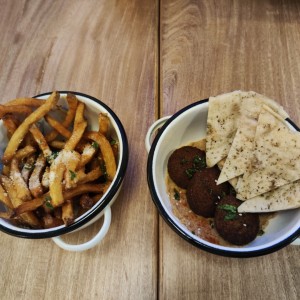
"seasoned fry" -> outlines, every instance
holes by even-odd
[[[38,127],[34,124],[29,128],[29,129],[34,139],[43,153],[46,158],[51,156],[52,152],[49,147],[46,140],[41,132]]]
[[[8,106],[17,106],[21,105],[25,106],[38,107],[44,104],[44,100],[35,98],[18,98],[9,101],[3,105]]]
[[[71,151],[63,150],[63,151],[65,158],[65,164],[66,170],[64,178],[65,180],[65,188],[68,189],[72,188],[73,187],[77,185],[78,179],[76,172],[77,167],[80,161],[80,155],[79,153],[75,151]]]
[[[9,176],[10,170],[10,165],[3,165],[2,174],[8,176]]]
[[[18,120],[11,114],[6,114],[2,119],[3,123],[7,130],[7,135],[9,139],[10,139],[13,134],[16,130],[19,124]]]
[[[78,167],[78,169],[80,169],[82,168],[92,160],[97,150],[97,146],[94,146],[88,143],[84,147]]]
[[[15,193],[19,200],[23,202],[26,201],[31,200],[31,194],[29,189],[27,186],[27,185],[22,176],[18,166],[18,160],[15,158],[13,158],[11,162],[10,175],[9,177],[14,184],[16,188]]]
[[[112,148],[108,140],[103,135],[98,132],[94,132],[90,131],[91,132],[88,132],[84,135],[85,137],[94,141],[99,145],[105,163],[107,175],[109,180],[113,179],[116,173],[116,163],[114,154],[112,150]]]
[[[12,113],[20,115],[27,115],[31,113],[32,113],[32,109],[30,107],[22,105],[11,106],[7,106],[3,105],[0,104],[0,118],[3,118],[6,114],[10,114]]]
[[[15,157],[18,161],[22,160],[27,157],[36,152],[36,148],[32,147],[34,146],[28,145],[23,148],[18,150],[16,153]]]
[[[0,218],[7,219],[9,220],[10,219],[14,216],[12,212],[0,212]]]
[[[65,146],[65,142],[61,141],[53,140],[55,141],[50,142],[50,146],[57,149],[63,149]]]
[[[34,123],[39,120],[51,110],[56,104],[59,99],[59,95],[57,92],[53,92],[50,97],[46,100],[44,104],[38,108],[26,118],[22,124],[18,127],[9,141],[5,151],[2,159],[4,164],[8,164],[12,159],[19,145],[22,141],[28,131],[30,126]]]
[[[66,116],[64,122],[63,120],[62,125],[64,128],[68,128],[72,122],[75,116],[76,110],[78,103],[77,97],[74,95],[70,93],[68,93],[66,99],[68,103],[69,108]],[[46,138],[47,142],[53,141],[57,136],[58,134],[58,132],[54,130],[47,134],[45,138]]]
[[[103,113],[100,113],[98,117],[99,128],[98,132],[100,133],[106,137],[108,137],[108,135],[110,123],[109,119],[107,115]]]
[[[15,186],[12,180],[6,176],[2,176],[1,175],[0,180],[8,195],[11,201],[11,202],[15,208],[22,204],[23,203],[17,195]],[[24,223],[29,225],[34,228],[39,228],[41,224],[37,218],[31,211],[20,214],[20,221],[24,222]]]
[[[64,203],[63,190],[62,182],[65,170],[65,166],[61,158],[57,157],[60,159],[54,161],[51,165],[49,175],[49,187],[51,202],[52,206],[55,207],[62,205]]]
[[[96,168],[94,169],[88,173],[87,174],[83,174],[78,176],[78,183],[84,183],[91,182],[97,179],[104,174],[100,168]]]
[[[63,122],[59,122],[51,110],[55,108],[61,111],[61,107],[57,105],[60,95],[54,91],[46,101],[38,99],[26,98],[15,99],[0,107],[0,118],[2,111],[3,123],[7,130],[8,143],[2,159],[3,163],[2,174],[0,178],[0,201],[4,208],[0,213],[0,218],[4,218],[22,226],[33,228],[50,228],[64,224],[68,227],[77,218],[94,205],[100,199],[110,186],[116,172],[116,162],[119,156],[114,153],[119,147],[114,148],[109,144],[113,141],[110,135],[110,120],[106,114],[99,114],[98,119],[99,130],[86,132],[88,123],[84,116],[85,104],[79,101],[75,95],[67,94],[68,111],[63,110],[58,113],[64,116]],[[10,112],[20,109],[20,113],[16,117]],[[46,122],[50,125],[43,128]]]
[[[40,178],[42,177],[42,173],[44,169],[46,166],[46,160],[43,154],[41,153],[38,157],[35,163],[35,165],[32,173],[29,179],[29,189],[33,197],[38,197],[42,195],[43,193],[43,188],[41,184]]]
[[[72,133],[67,129],[59,122],[55,120],[55,119],[48,115],[44,117],[45,118],[49,125],[53,127],[59,134],[66,138],[70,138],[70,137]]]
[[[64,224],[69,225],[73,223],[74,221],[74,213],[73,206],[71,200],[67,200],[62,207],[62,219],[64,223]]]
[[[83,117],[85,107],[84,103],[80,102],[77,107],[74,122],[74,126],[72,134],[68,141],[66,143],[64,149],[67,150],[74,150],[76,146],[80,140],[82,136],[87,125],[87,123],[84,118],[84,115]]]
[[[48,167],[47,166],[42,176],[42,185],[45,189],[48,188],[49,188],[49,178],[50,168]]]
[[[87,193],[97,193],[95,194],[103,193],[106,191],[109,186],[109,184],[92,184],[86,183],[67,191],[64,191],[63,196],[65,200],[70,200],[79,195]],[[49,193],[45,193],[44,195],[38,198],[22,203],[14,209],[15,215],[18,216],[26,212],[29,212],[34,210],[40,207],[48,201],[47,199],[51,200],[50,199]]]
[[[1,184],[0,182],[0,202],[1,202],[7,207],[10,209],[13,209],[14,207],[11,202],[7,193],[4,189],[2,185]]]
[[[27,184],[28,184],[29,178],[34,168],[34,164],[36,159],[36,155],[34,154],[31,155],[27,157],[26,162],[25,162],[22,169],[21,174],[23,178],[26,183]]]

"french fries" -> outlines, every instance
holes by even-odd
[[[85,104],[79,101],[76,96],[70,93],[65,97],[68,107],[67,111],[61,109],[60,114],[64,120],[58,120],[52,110],[59,109],[57,104],[60,97],[59,93],[53,92],[47,100],[31,98],[18,98],[0,106],[0,118],[7,130],[8,143],[2,158],[3,168],[0,177],[0,203],[6,210],[0,210],[0,217],[10,220],[18,225],[33,228],[49,228],[62,225],[68,226],[83,213],[92,207],[108,189],[116,173],[117,157],[115,153],[116,145],[111,145],[110,129],[111,125],[108,116],[100,113],[98,117],[98,130],[92,131],[87,131],[88,123],[84,115],[85,109]],[[11,113],[19,109],[17,118]]]
[[[55,92],[53,92],[49,98],[45,101],[45,103],[38,108],[26,118],[16,130],[9,141],[4,153],[3,156],[2,160],[4,164],[8,164],[12,159],[15,153],[22,141],[28,131],[30,126],[41,119],[53,108],[54,108],[59,99],[59,94]]]

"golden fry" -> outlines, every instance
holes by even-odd
[[[38,107],[44,104],[44,100],[35,98],[18,98],[9,101],[3,105],[8,106],[17,106],[21,105],[25,106]]]
[[[9,139],[10,139],[13,134],[16,130],[19,124],[18,120],[11,114],[6,114],[2,119],[4,125],[7,131],[7,135]]]
[[[108,114],[100,113],[98,117],[99,131],[98,129],[99,133],[100,133],[107,137],[109,132],[110,121],[107,115]]]
[[[97,179],[101,176],[104,175],[100,168],[96,168],[90,171],[90,172],[86,174],[82,174],[81,176],[78,176],[78,183],[84,183],[91,182]]]
[[[56,140],[55,140],[53,141],[52,141],[49,143],[51,147],[58,149],[63,149],[65,146],[65,142]]]
[[[47,143],[47,142],[42,133],[39,129],[34,123],[29,129],[34,139],[43,153],[46,158],[51,156],[52,152]]]
[[[87,143],[84,147],[84,148],[81,155],[80,162],[79,161],[78,169],[82,168],[83,167],[90,162],[93,158],[95,153],[96,153],[97,149],[95,148],[98,148],[91,145],[92,144]]]
[[[11,202],[7,193],[4,189],[2,185],[1,184],[0,182],[0,202],[1,202],[7,207],[11,209],[15,208],[14,207]]]
[[[49,125],[55,129],[59,134],[66,138],[70,138],[70,137],[72,133],[67,129],[59,122],[55,120],[55,119],[48,115],[44,117],[45,118]]]
[[[15,157],[18,161],[22,160],[27,157],[36,152],[36,148],[32,147],[34,146],[28,145],[23,148],[18,150],[16,153]]]
[[[62,219],[65,225],[67,226],[73,223],[74,221],[74,214],[73,205],[71,201],[70,200],[66,200],[62,207]]]
[[[63,196],[65,200],[70,200],[77,196],[87,193],[97,193],[95,194],[103,193],[106,191],[109,186],[109,184],[92,184],[86,183],[69,190],[63,192]],[[49,204],[53,205],[52,200],[49,194],[49,191],[42,196],[26,202],[20,204],[19,206],[15,207],[14,212],[16,216],[18,216],[26,212],[34,211],[36,209],[48,202]]]
[[[72,122],[75,116],[76,110],[78,103],[77,97],[74,94],[68,93],[66,99],[68,103],[68,111],[66,116],[63,122],[62,121],[62,125],[64,128],[68,128]],[[45,137],[48,142],[52,141],[57,137],[58,133],[58,132],[54,130],[49,133]]]
[[[29,156],[28,157],[25,162],[22,169],[21,174],[23,178],[26,183],[27,184],[28,184],[29,178],[34,168],[34,164],[36,159],[36,155],[34,154],[33,154]]]
[[[23,203],[20,199],[16,194],[16,188],[12,180],[6,176],[2,176],[1,175],[0,180],[8,195],[11,201],[11,202],[15,208],[22,204]],[[20,214],[20,218],[22,222],[29,225],[34,228],[39,228],[41,224],[37,218],[31,211]]]
[[[3,165],[2,174],[6,176],[9,176],[10,170],[10,165]]]
[[[73,187],[77,185],[78,179],[76,172],[77,167],[80,161],[80,155],[78,152],[74,151],[72,151],[62,150],[64,157],[64,161],[66,170],[65,173],[64,177],[65,181],[65,188],[68,189],[72,188]]]
[[[35,165],[32,173],[29,179],[29,189],[34,198],[41,196],[43,193],[43,188],[41,184],[40,179],[44,170],[44,169],[46,166],[46,160],[43,154],[41,153],[38,157],[35,163]]]
[[[11,212],[0,212],[0,218],[6,219],[9,220],[13,217],[13,213]]]
[[[62,160],[58,159],[53,162],[50,167],[49,178],[49,190],[51,199],[51,203],[53,207],[56,207],[62,205],[64,201],[63,192],[63,188],[62,183],[64,175],[65,170],[65,166]]]
[[[9,106],[1,105],[0,103],[0,118],[3,118],[6,114],[10,114],[12,113],[20,115],[28,115],[32,113],[32,109],[30,107],[22,105],[13,106]]]
[[[29,189],[21,174],[20,169],[19,171],[18,160],[15,158],[13,158],[11,162],[10,173],[10,174],[9,178],[11,179],[15,186],[16,187],[15,192],[16,198],[17,196],[19,200],[23,202],[26,201],[31,200],[31,194]]]
[[[66,143],[64,149],[67,150],[74,150],[76,146],[80,140],[84,132],[87,125],[87,123],[84,118],[84,115],[83,117],[85,107],[84,103],[80,102],[77,107],[74,122],[73,131],[71,136],[67,142]]]
[[[31,125],[39,120],[45,115],[53,108],[54,108],[56,104],[59,99],[59,95],[57,92],[53,92],[49,98],[45,101],[45,103],[38,108],[26,118],[23,122],[16,130],[9,141],[5,151],[2,159],[4,164],[8,164],[12,159],[18,147],[24,138],[29,129]]]
[[[116,173],[116,163],[114,154],[111,146],[109,142],[106,138],[106,137],[99,133],[90,131],[91,132],[88,132],[84,135],[85,137],[94,141],[99,145],[105,164],[108,179],[112,181]]]
[[[45,189],[49,188],[49,178],[50,168],[48,167],[47,166],[42,176],[42,185]]]

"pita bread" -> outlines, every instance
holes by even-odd
[[[244,202],[238,207],[238,212],[242,213],[245,212],[255,213],[260,212],[272,212],[282,210],[294,209],[300,207],[300,181],[298,180],[293,183],[282,186],[277,189],[255,197]]]
[[[209,103],[207,125],[207,140],[206,144],[207,154],[207,166],[212,167],[228,155],[238,129],[240,129],[240,136],[243,140],[251,138],[253,139],[255,131],[257,120],[263,105],[268,105],[284,119],[288,117],[288,115],[283,109],[283,108],[274,101],[264,96],[254,92],[249,92],[235,91],[233,92],[209,98]],[[220,180],[223,182],[237,176],[233,170],[235,170],[236,165],[231,165],[226,165]],[[235,147],[236,150],[241,146],[238,138]],[[251,150],[250,149],[244,159],[246,161]],[[249,141],[249,148],[253,144]],[[247,150],[248,148],[243,149]]]
[[[242,200],[249,199],[300,179],[300,133],[291,131],[282,120],[280,116],[267,107],[264,107],[259,117],[255,135],[255,144],[249,167],[242,177],[239,179],[237,187],[237,198]]]

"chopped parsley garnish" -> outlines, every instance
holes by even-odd
[[[69,171],[71,179],[72,180],[74,180],[76,177],[76,173],[74,171],[70,170]]]
[[[50,164],[54,161],[52,160],[56,160],[54,159],[58,156],[59,152],[60,151],[53,151],[52,154],[46,157],[47,162]]]
[[[180,194],[175,188],[174,190],[174,199],[176,200],[180,200]]]
[[[227,212],[227,213],[224,218],[225,221],[232,220],[236,219],[237,215],[237,207],[233,205],[227,204],[223,204],[225,205],[219,205],[218,208],[219,208]]]
[[[100,161],[100,169],[102,173],[102,177],[103,177],[106,182],[107,180],[107,173],[106,166],[104,162],[105,161]]]
[[[54,209],[51,203],[51,198],[49,195],[44,198],[46,207],[47,207],[52,210]]]
[[[193,157],[192,163],[193,163],[191,168],[186,169],[186,171],[185,171],[188,177],[189,178],[191,179],[196,172],[201,170],[202,169],[206,167],[206,163],[205,158],[202,158],[198,155],[197,155]],[[183,164],[189,162],[188,160],[184,159],[182,159],[180,163]]]
[[[95,142],[92,142],[91,146],[95,149],[97,150],[99,148],[99,144],[98,143],[94,141]]]
[[[194,166],[194,167],[198,169],[199,167],[204,168],[206,167],[206,162],[205,158],[202,158],[198,155],[196,155],[193,160]]]
[[[197,170],[193,168],[189,168],[191,169],[188,169],[185,171],[188,177],[188,178],[192,178],[196,171]]]
[[[111,146],[112,145],[118,144],[117,143],[117,141],[113,139],[110,141]]]
[[[24,169],[29,170],[33,169],[34,166],[31,164],[25,163],[24,165]]]

